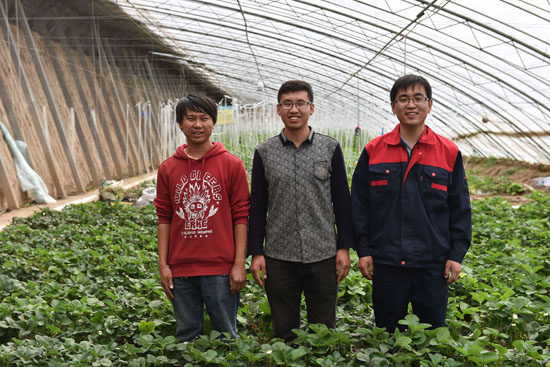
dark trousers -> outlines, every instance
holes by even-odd
[[[372,296],[376,327],[385,328],[392,333],[397,326],[401,331],[407,327],[397,323],[406,316],[409,302],[411,301],[413,312],[422,323],[429,323],[434,328],[445,326],[446,313],[448,296],[448,286],[444,277],[444,267],[438,268],[409,268],[375,264],[374,269]]]
[[[265,256],[267,276],[265,287],[271,310],[274,332],[273,336],[289,341],[297,337],[291,330],[300,328],[300,315],[301,295],[304,291],[307,310],[307,318],[309,323],[322,323],[331,328],[335,328],[337,296],[338,292],[337,283],[337,276],[335,268],[335,257],[315,263],[303,263],[278,260]]]

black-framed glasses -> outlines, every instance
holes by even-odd
[[[295,106],[300,110],[306,109],[308,107],[313,103],[311,102],[302,101],[294,102],[286,101],[284,102],[279,104],[280,109],[284,110],[288,110],[292,109],[293,106]]]
[[[416,96],[412,98],[406,97],[405,95],[394,100],[394,103],[404,106],[408,105],[411,100],[416,105],[422,105],[426,103],[431,99],[427,97]]]

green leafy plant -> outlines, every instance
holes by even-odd
[[[27,219],[18,218],[0,234],[0,366],[343,366],[550,366],[550,195],[538,192],[529,193],[530,202],[515,209],[503,199],[493,197],[473,202],[473,244],[463,264],[459,281],[450,287],[446,327],[430,330],[412,314],[400,322],[407,330],[389,332],[374,325],[371,297],[371,284],[357,271],[357,255],[352,251],[352,268],[347,278],[340,282],[336,329],[329,329],[322,325],[304,325],[296,332],[298,338],[289,344],[272,337],[271,315],[264,289],[255,284],[249,274],[247,287],[242,291],[238,320],[240,337],[233,340],[207,327],[206,334],[191,343],[178,343],[175,337],[175,322],[171,305],[161,290],[157,269],[156,238],[156,216],[152,205],[138,208],[120,203],[97,203],[69,206],[60,212],[45,210]],[[361,152],[358,146],[352,153],[347,153],[346,162],[355,161]],[[243,137],[235,136],[239,144],[243,144]]]

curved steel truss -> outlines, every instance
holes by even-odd
[[[425,76],[432,83],[434,104],[429,123],[435,130],[455,140],[466,154],[489,155],[531,161],[550,162],[550,3],[546,0],[492,0],[480,1],[458,0],[297,0],[293,1],[255,0],[111,0],[135,19],[145,24],[166,43],[171,44],[179,62],[186,64],[242,103],[274,102],[279,85],[288,79],[304,79],[314,86],[320,116],[325,109],[332,123],[349,129],[359,123],[374,134],[391,129],[396,122],[389,106],[389,90],[395,79],[405,73],[417,73]]]

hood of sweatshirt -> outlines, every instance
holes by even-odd
[[[212,142],[212,147],[200,158],[195,161],[206,160],[217,155],[224,153],[227,151],[221,142]],[[187,146],[187,144],[184,144],[177,148],[177,149],[173,156],[176,158],[184,160],[196,160],[191,158],[185,153],[185,149]]]

